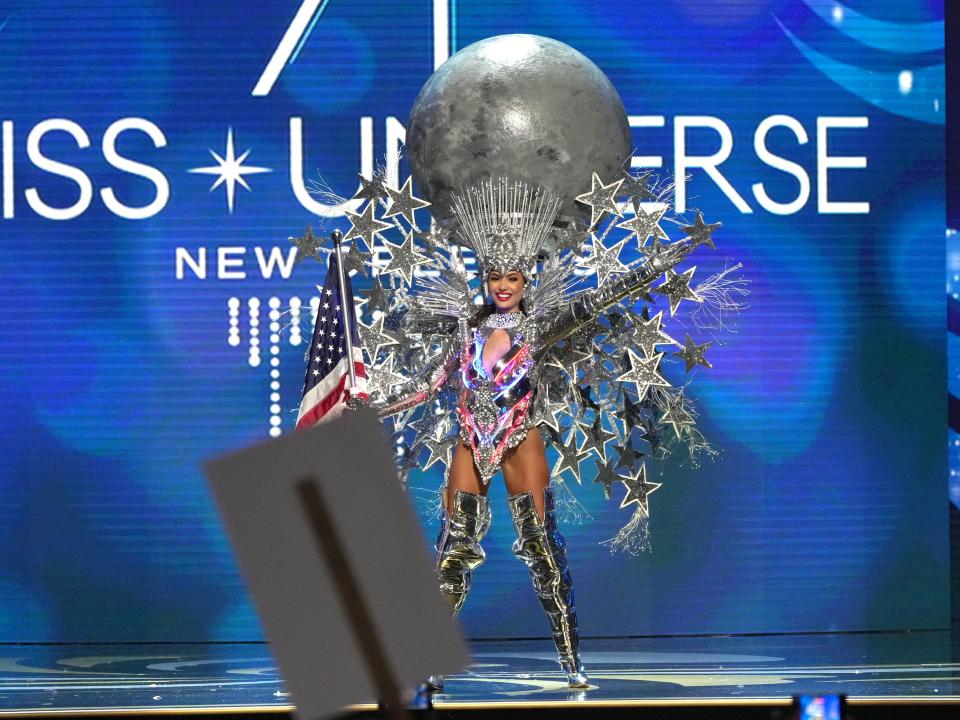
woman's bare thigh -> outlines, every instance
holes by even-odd
[[[462,440],[458,439],[451,464],[444,503],[448,516],[452,510],[452,501],[457,490],[486,496],[489,489],[489,484],[485,485],[482,481],[473,459],[472,451]]]
[[[544,514],[544,504],[543,491],[549,485],[550,471],[547,463],[544,443],[537,428],[532,428],[525,439],[514,449],[505,455],[502,465],[502,469],[507,490],[510,496],[530,491],[541,519]]]

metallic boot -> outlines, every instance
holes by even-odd
[[[579,658],[579,637],[572,582],[567,566],[564,537],[557,531],[552,488],[546,488],[544,492],[545,518],[541,520],[536,510],[533,494],[528,492],[509,497],[508,501],[517,536],[513,546],[513,553],[528,566],[535,590],[549,619],[562,670],[566,673],[569,686],[575,688],[587,687],[589,682]]]
[[[480,544],[490,527],[491,514],[487,497],[457,490],[454,497],[452,510],[448,518],[444,512],[436,545],[435,573],[443,596],[448,600],[454,617],[458,614],[464,603],[470,588],[472,572],[485,561],[485,553]],[[443,690],[443,676],[432,676],[427,683],[436,690]]]

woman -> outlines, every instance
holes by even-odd
[[[528,432],[540,424],[534,404],[539,382],[538,360],[555,344],[593,322],[605,310],[628,296],[647,290],[654,279],[681,260],[690,249],[686,241],[674,243],[640,267],[571,300],[565,291],[571,285],[572,264],[554,264],[548,274],[545,267],[534,286],[530,271],[553,225],[560,200],[518,182],[486,182],[455,195],[453,203],[461,240],[475,252],[489,303],[468,319],[461,310],[458,336],[448,341],[420,376],[389,397],[379,411],[384,417],[427,401],[452,377],[459,381],[457,412],[460,430],[444,493],[445,514],[436,548],[436,571],[440,586],[456,615],[469,592],[472,572],[486,559],[481,543],[489,527],[491,514],[486,496],[491,478],[501,470],[509,493],[508,502],[517,536],[512,551],[528,566],[535,590],[550,622],[559,660],[570,687],[581,688],[589,685],[579,656],[577,622],[571,578],[568,572],[564,539],[557,529],[544,442],[539,432]]]

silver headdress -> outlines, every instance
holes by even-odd
[[[529,278],[531,269],[536,262],[539,250],[550,233],[562,199],[541,189],[516,181],[500,178],[495,181],[487,180],[454,193],[452,197],[452,207],[459,223],[458,233],[462,241],[475,252],[482,277],[494,270],[504,274],[512,270],[520,271]]]

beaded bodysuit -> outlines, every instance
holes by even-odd
[[[505,453],[522,442],[531,426],[529,411],[534,395],[535,383],[530,380],[535,364],[531,346],[527,341],[525,317],[520,313],[492,314],[474,331],[460,354],[460,371],[462,389],[457,411],[460,422],[460,437],[471,450],[482,480],[486,484],[499,468]],[[503,329],[510,337],[510,348],[494,365],[488,373],[483,366],[483,348],[496,329]]]

